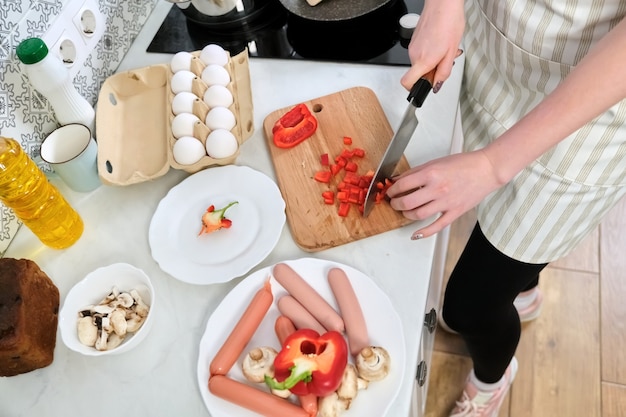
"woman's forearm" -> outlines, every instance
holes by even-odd
[[[517,123],[492,143],[485,147],[483,151],[494,167],[497,178],[504,185],[525,167],[555,145],[618,102],[626,97],[626,19],[623,19],[617,26],[595,45],[570,73],[561,84],[538,105]]]

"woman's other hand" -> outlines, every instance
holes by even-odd
[[[425,5],[411,39],[408,50],[411,66],[401,79],[401,84],[409,91],[415,82],[425,74],[436,68],[433,85],[435,93],[439,90],[443,82],[450,76],[454,59],[458,56],[459,46],[461,42],[465,25],[464,4],[463,0],[426,0]]]
[[[419,166],[410,169],[394,179],[394,184],[388,189],[387,194],[391,199],[390,204],[392,208],[403,213],[406,218],[417,220],[423,220],[435,215],[441,214],[432,223],[416,231],[412,238],[419,238],[428,237],[437,233],[463,214],[477,205],[487,195],[503,185],[497,177],[492,163],[482,150],[473,152],[461,153],[436,159]]]

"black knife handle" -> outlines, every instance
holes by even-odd
[[[435,68],[428,73],[424,75],[415,83],[411,89],[407,99],[409,103],[416,107],[421,107],[433,86],[435,72]]]

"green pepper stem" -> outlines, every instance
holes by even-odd
[[[232,206],[239,203],[237,202],[239,201],[233,201],[226,206],[221,209],[217,210],[214,211],[215,214],[219,214],[220,215],[220,219],[224,217],[225,215],[225,211]]]
[[[276,381],[275,379],[265,374],[265,382],[271,389],[283,390],[293,388],[298,383],[302,381],[306,382],[310,382],[312,378],[311,362],[307,361],[298,361],[290,368],[291,374],[286,379],[281,382]]]

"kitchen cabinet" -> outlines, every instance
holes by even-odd
[[[181,282],[162,272],[151,256],[147,235],[153,212],[168,190],[187,176],[184,172],[172,170],[161,178],[125,187],[103,186],[88,194],[74,193],[59,182],[59,187],[83,217],[86,226],[84,234],[77,244],[64,251],[55,251],[42,246],[27,228],[21,229],[5,256],[33,259],[59,286],[62,301],[70,288],[90,271],[115,262],[126,262],[144,270],[152,278],[158,304],[153,328],[138,349],[119,355],[103,357],[85,357],[67,349],[58,336],[54,364],[41,370],[11,378],[0,378],[0,414],[8,416],[36,415],[40,417],[64,415],[109,416],[111,407],[127,415],[171,416],[177,415],[205,417],[209,414],[200,396],[196,373],[199,343],[209,317],[225,296],[243,277],[221,284],[199,286]],[[390,298],[402,322],[406,352],[405,372],[398,396],[393,400],[386,415],[392,417],[409,415],[418,361],[429,358],[432,347],[432,333],[424,332],[424,313],[437,305],[447,234],[442,233],[435,237],[414,241],[409,238],[419,224],[410,225],[316,253],[303,252],[295,244],[286,225],[276,247],[254,270],[285,260],[312,257],[348,264],[367,274]],[[255,133],[242,146],[236,164],[249,166],[274,178],[274,172],[262,132],[263,118],[275,109],[356,86],[367,86],[375,92],[391,125],[395,128],[408,104],[405,91],[398,81],[407,68],[369,65],[252,59],[250,65],[254,110]],[[461,56],[440,93],[430,95],[418,113],[420,123],[405,153],[411,166],[451,152],[463,61]],[[120,66],[120,71],[169,62],[171,55],[145,53],[146,47],[169,8],[159,3]],[[427,383],[416,398],[422,409]]]

